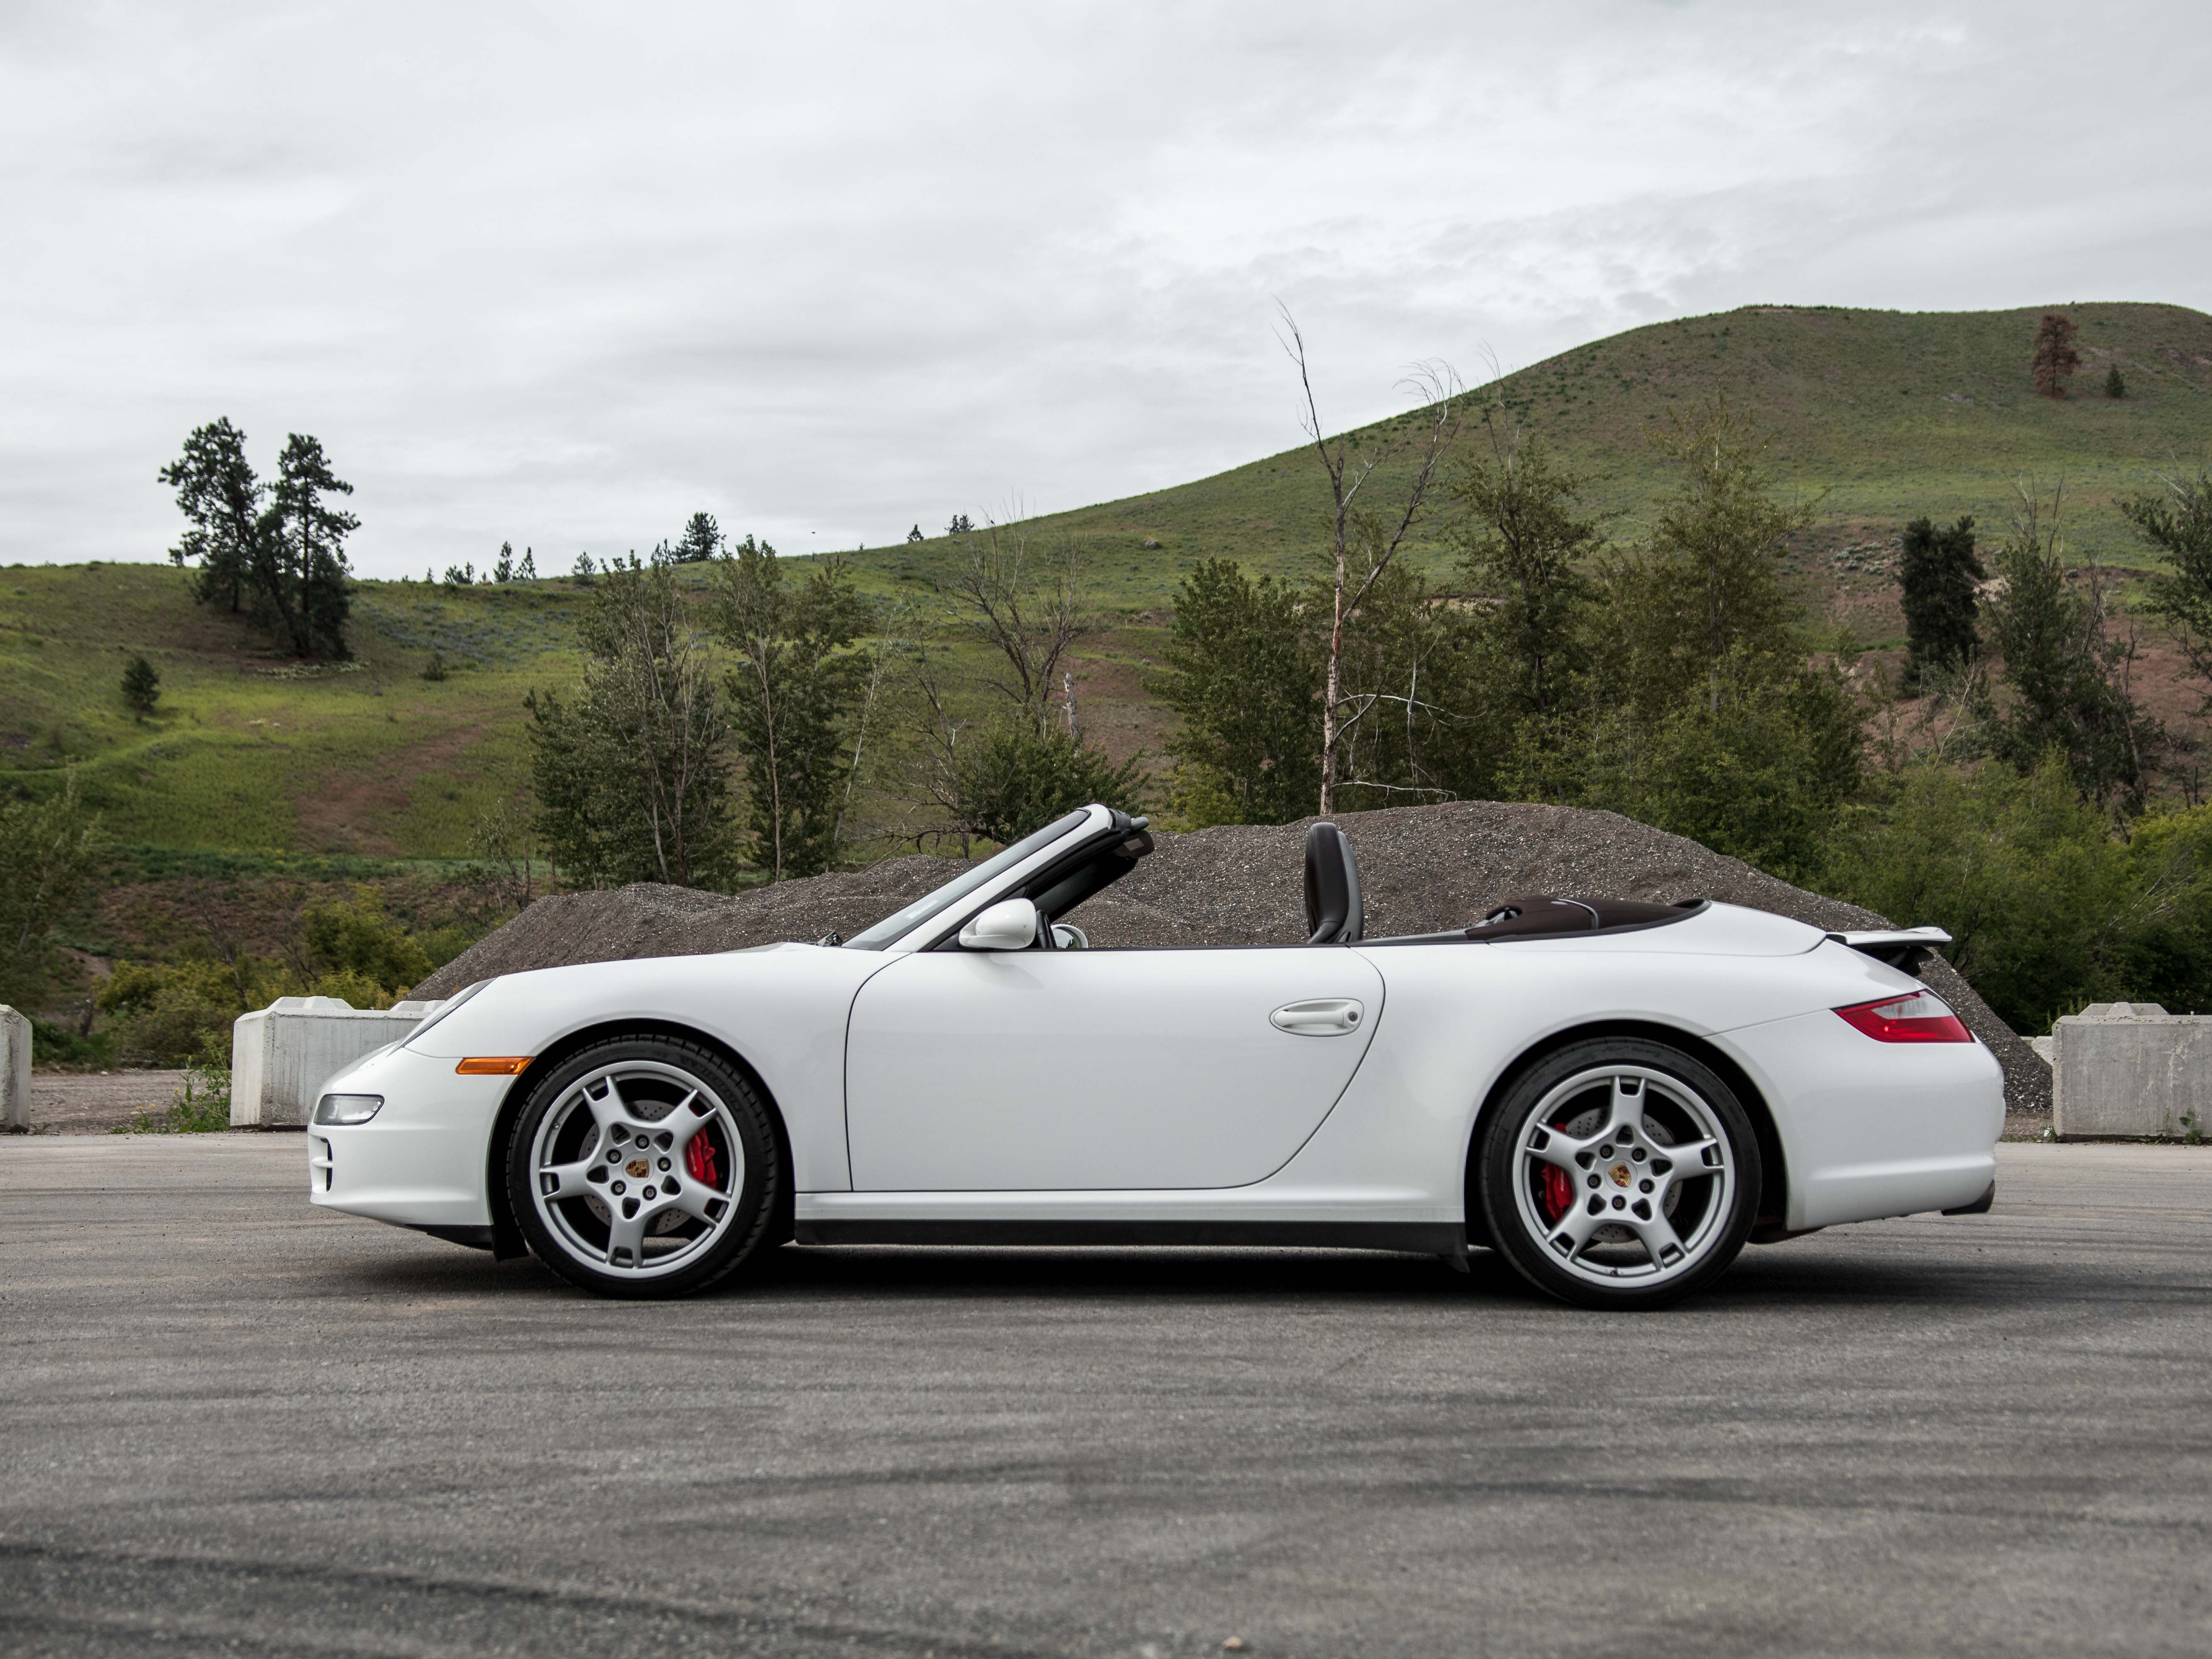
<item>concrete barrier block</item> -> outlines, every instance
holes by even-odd
[[[0,1131],[27,1132],[30,1127],[31,1066],[32,1033],[29,1018],[11,1007],[0,1005]]]
[[[2054,1085],[2053,1134],[2058,1139],[2182,1137],[2194,1128],[2203,1133],[2212,1114],[2212,1016],[2174,1016],[2151,1004],[2093,1005],[2081,1014],[2057,1020],[2052,1032]]]
[[[301,1127],[307,1123],[325,1082],[351,1061],[401,1038],[441,1004],[435,1001],[404,1001],[387,1010],[356,1010],[340,999],[324,997],[280,998],[267,1008],[246,1014],[234,1024],[230,1121],[233,1127]]]

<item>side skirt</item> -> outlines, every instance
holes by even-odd
[[[1434,1255],[1464,1256],[1465,1229],[1458,1223],[1404,1223],[1184,1220],[1164,1221],[907,1219],[800,1219],[796,1223],[796,1242],[803,1245],[910,1245],[1054,1248],[1136,1246],[1200,1248],[1304,1248],[1377,1250]]]

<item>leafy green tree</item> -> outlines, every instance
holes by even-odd
[[[1094,801],[1134,813],[1142,811],[1139,761],[1135,757],[1116,767],[1101,750],[1059,729],[1039,730],[1018,715],[1003,715],[985,727],[965,733],[953,750],[942,802],[960,833],[1005,844],[1018,840],[1068,812]]]
[[[1857,701],[1837,671],[1799,667],[1782,678],[1756,659],[1723,665],[1722,696],[1687,696],[1653,720],[1626,708],[1597,710],[1581,740],[1523,747],[1510,775],[1514,793],[1607,808],[1738,857],[1789,880],[1805,881],[1818,872],[1838,811],[1863,787],[1863,744]]]
[[[1181,726],[1166,745],[1176,762],[1176,810],[1194,827],[1218,823],[1283,823],[1310,811],[1318,782],[1320,674],[1317,653],[1294,591],[1267,575],[1250,580],[1233,561],[1217,558],[1202,561],[1179,585],[1164,671],[1147,687],[1180,716]]]
[[[1808,508],[1778,502],[1756,434],[1717,402],[1673,428],[1662,440],[1682,470],[1645,549],[1602,552],[1592,561],[1593,597],[1584,611],[1583,674],[1569,704],[1546,720],[1524,720],[1502,782],[1507,793],[1620,811],[1801,880],[1816,866],[1835,814],[1863,788],[1864,741],[1858,700],[1838,668],[1810,665],[1799,608],[1783,575],[1787,539],[1808,521]]]
[[[848,765],[843,738],[869,681],[870,658],[852,647],[872,620],[847,565],[836,557],[817,563],[802,580],[789,584],[774,548],[749,536],[718,563],[714,611],[718,630],[734,657],[726,681],[737,752],[744,763],[746,823],[757,858],[775,879],[819,872],[834,862],[839,810]]]
[[[1991,640],[2003,663],[2002,677],[2014,696],[1991,714],[1992,750],[2023,772],[2036,767],[2049,750],[2061,753],[2083,795],[2098,803],[2139,812],[2147,797],[2148,761],[2163,739],[2159,726],[2136,704],[2129,683],[2134,645],[2111,638],[2101,573],[2092,561],[2078,589],[2069,584],[2059,527],[2059,496],[2045,507],[2036,492],[2024,489],[2014,533],[1995,560],[2006,586],[2002,599],[1990,607]]]
[[[535,690],[526,697],[538,836],[575,883],[600,887],[645,880],[685,886],[711,884],[732,872],[736,856],[727,798],[728,732],[711,657],[696,635],[669,562],[641,564],[634,556],[627,567],[610,562],[580,624],[586,655],[580,684],[568,697]]]
[[[690,516],[674,549],[673,556],[678,562],[703,562],[714,559],[720,551],[724,538],[714,516],[702,510]]]
[[[2143,538],[2166,558],[2172,570],[2153,582],[2155,609],[2175,625],[2193,672],[2207,684],[2207,708],[2212,708],[2212,468],[2204,468],[2193,478],[2169,478],[2162,493],[2143,494],[2119,503],[2123,512]]]
[[[360,885],[349,901],[328,900],[308,905],[302,914],[302,939],[311,974],[324,981],[336,975],[349,975],[369,988],[388,1006],[431,972],[435,965],[420,942],[388,916],[381,896],[374,887]]]
[[[1971,659],[1978,646],[1976,586],[1987,574],[1976,552],[1972,518],[1964,516],[1948,528],[1939,528],[1924,517],[1909,522],[1903,534],[1899,577],[1908,640],[1908,657],[1903,677],[1907,691],[1917,690],[1928,669],[1955,670]]]
[[[1856,814],[1841,830],[1829,872],[1829,889],[1906,926],[1933,922],[1953,934],[1950,958],[2012,1030],[2033,1033],[2092,1000],[2142,994],[2130,985],[2126,965],[2157,905],[2145,906],[2148,882],[2165,862],[2151,848],[2137,858],[2112,836],[2107,817],[2080,794],[2067,757],[2053,750],[2023,773],[1994,762],[1969,771],[1934,765],[1908,772],[1898,799],[1886,811]]]
[[[1802,657],[1799,605],[1786,583],[1783,563],[1790,538],[1811,522],[1810,504],[1785,505],[1773,498],[1774,482],[1763,460],[1763,444],[1754,428],[1717,400],[1696,414],[1670,423],[1657,441],[1680,469],[1675,489],[1662,500],[1648,551],[1625,560],[1600,560],[1600,576],[1609,591],[1597,610],[1594,654],[1607,662],[1608,677],[1647,716],[1672,709],[1688,696],[1702,696],[1715,714],[1729,688],[1791,674]]]
[[[160,675],[143,655],[135,655],[127,665],[122,678],[121,689],[125,705],[141,714],[151,713],[159,701]]]
[[[170,550],[171,562],[181,567],[190,561],[198,564],[193,594],[200,604],[221,604],[235,614],[242,609],[259,546],[266,533],[264,519],[268,491],[245,456],[246,435],[225,417],[195,429],[186,439],[180,459],[162,467],[158,480],[175,489],[177,504],[190,525],[179,544]]]
[[[21,799],[0,802],[0,848],[7,848],[8,879],[0,883],[0,1001],[27,1012],[37,1009],[67,978],[54,933],[57,927],[88,891],[106,853],[107,841],[99,818],[85,808],[73,770],[58,793],[41,803]]]
[[[1590,481],[1558,461],[1537,438],[1502,432],[1494,419],[1490,427],[1491,454],[1468,461],[1448,488],[1462,517],[1456,534],[1462,573],[1474,592],[1493,602],[1480,613],[1475,632],[1486,639],[1506,676],[1506,702],[1517,714],[1542,720],[1553,714],[1583,665],[1586,612],[1594,593],[1583,568],[1603,542],[1603,520],[1580,508]]]

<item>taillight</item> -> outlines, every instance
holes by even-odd
[[[1972,1033],[1943,1001],[1929,992],[1923,990],[1898,997],[1834,1010],[1838,1015],[1857,1030],[1877,1041],[1887,1042],[1972,1042]]]

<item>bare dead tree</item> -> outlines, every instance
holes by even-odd
[[[859,777],[870,722],[884,682],[886,667],[902,642],[902,635],[908,618],[908,604],[902,599],[882,617],[871,655],[869,675],[856,723],[854,750],[837,816],[832,832],[833,840],[842,838],[845,819],[850,813],[854,786]]]
[[[993,649],[1003,659],[1004,671],[987,677],[988,685],[1021,708],[1042,732],[1049,723],[1052,697],[1064,655],[1073,643],[1092,629],[1081,607],[1082,549],[1071,539],[1041,555],[1032,549],[1018,522],[1011,525],[988,524],[969,541],[966,560],[944,586],[960,629]]]
[[[1372,587],[1402,548],[1422,512],[1462,422],[1455,400],[1462,385],[1446,364],[1419,364],[1400,386],[1419,397],[1420,440],[1413,475],[1394,511],[1376,514],[1358,498],[1380,464],[1380,458],[1352,457],[1344,434],[1329,440],[1320,419],[1303,337],[1287,307],[1279,307],[1283,346],[1297,368],[1306,410],[1301,424],[1320,459],[1330,489],[1331,617],[1322,701],[1322,750],[1318,811],[1324,817],[1332,812],[1339,772],[1338,738],[1343,714],[1342,665],[1345,635]]]
[[[2039,394],[2058,400],[2066,398],[2065,378],[2078,371],[2082,360],[2075,344],[2075,324],[2063,313],[2045,313],[2033,342],[2030,367],[2032,378]]]

